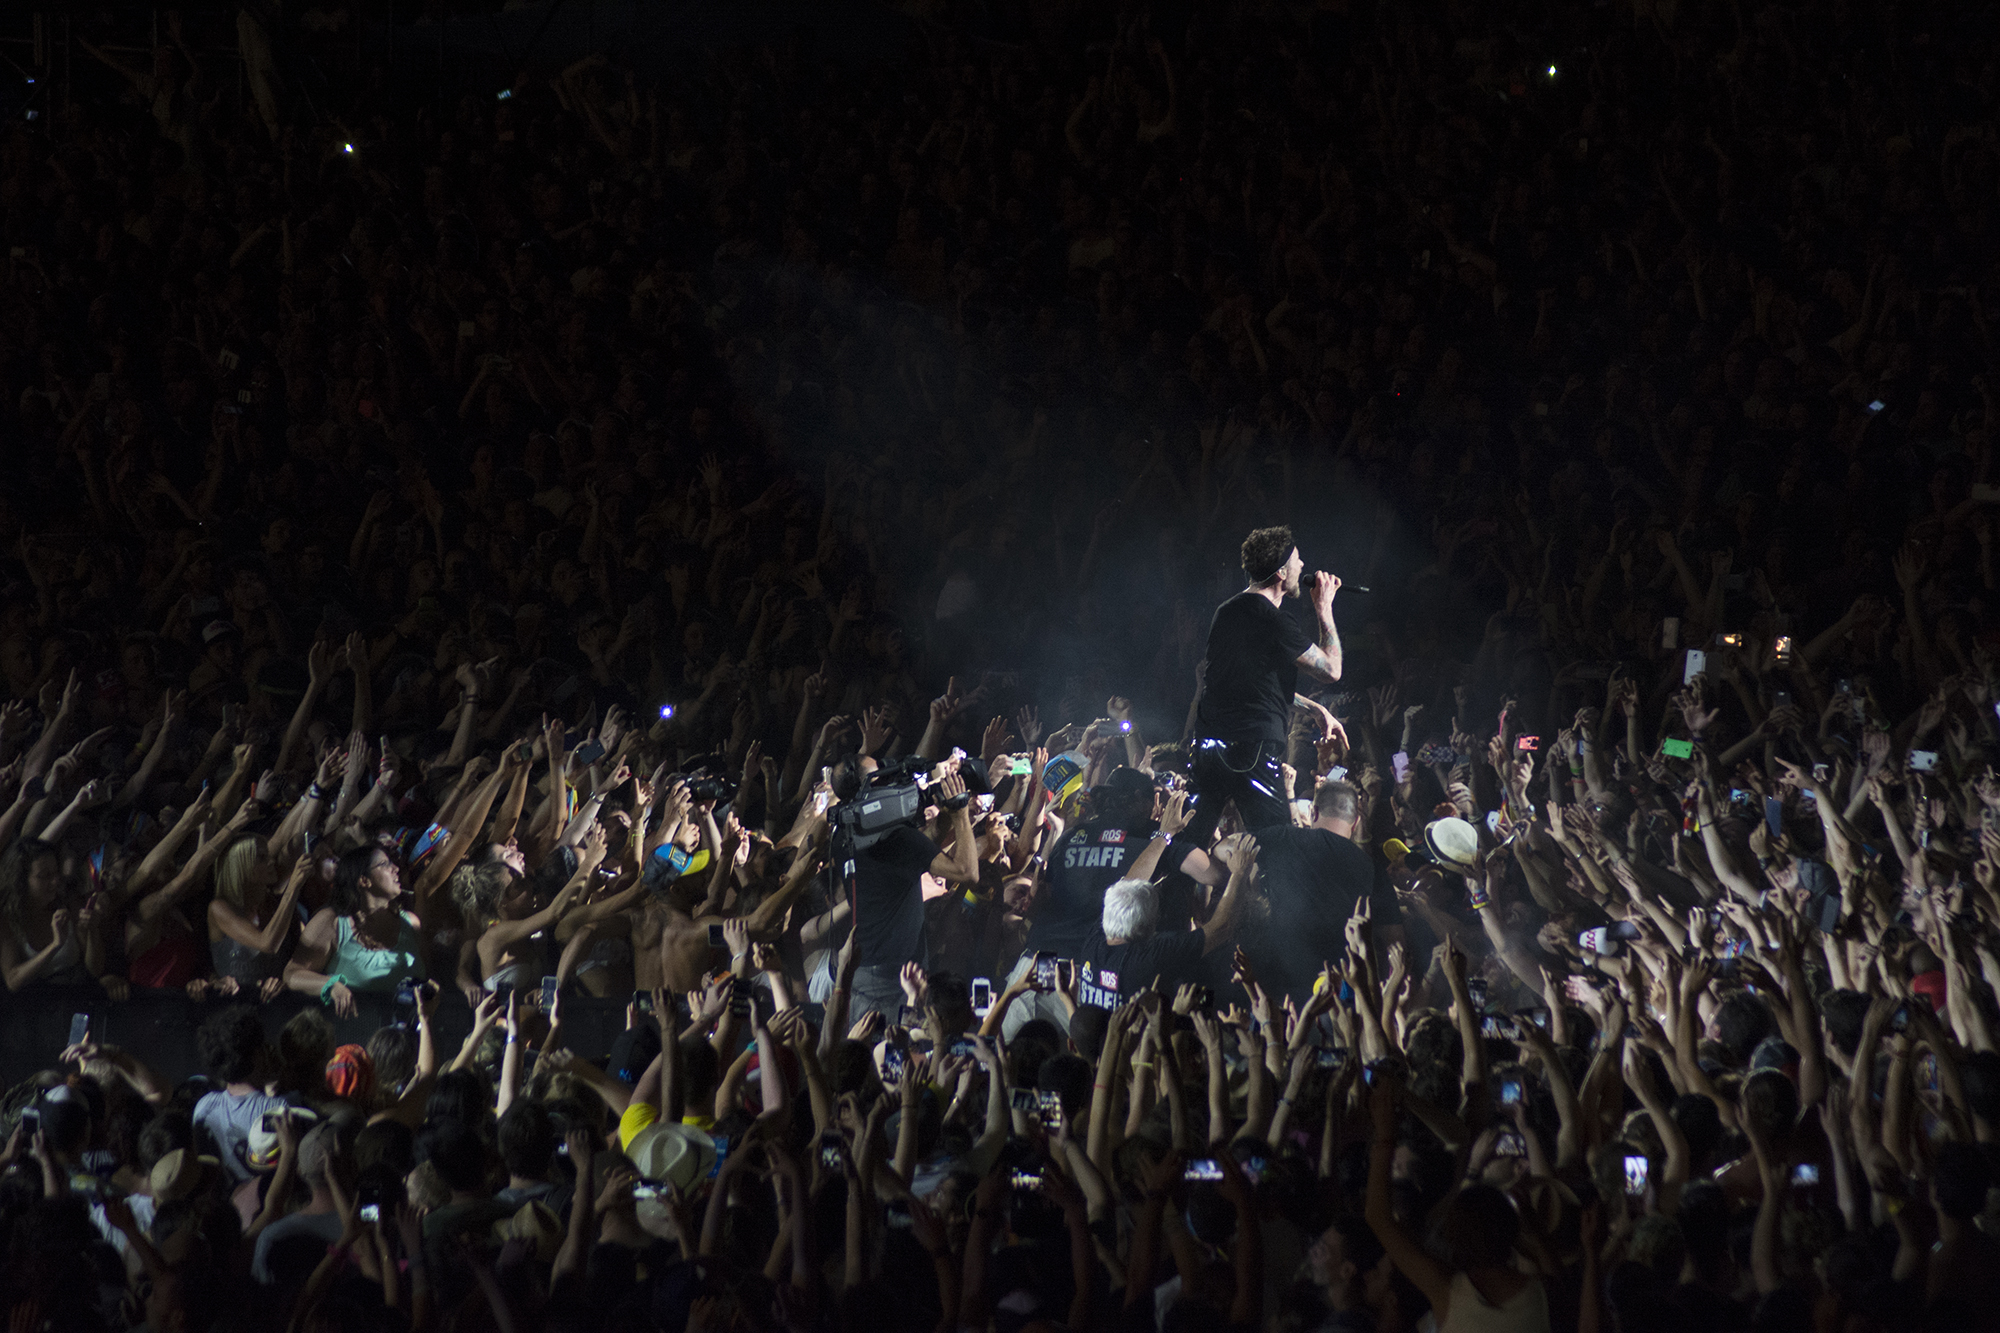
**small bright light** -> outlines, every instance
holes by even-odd
[[[673,705],[669,704],[665,704],[660,707],[659,715],[662,720],[673,718],[675,710]]]
[[[498,100],[506,100],[511,98],[512,94],[511,89],[503,89],[498,92],[497,97]]]
[[[1548,67],[1547,74],[1552,78],[1557,76],[1558,71],[1556,66],[1552,64],[1552,65]]]
[[[351,155],[354,151],[354,148],[351,142],[343,145],[344,152]]]

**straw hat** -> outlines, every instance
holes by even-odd
[[[150,1173],[149,1186],[151,1195],[159,1203],[172,1202],[195,1194],[211,1180],[220,1163],[216,1157],[195,1154],[187,1149],[174,1149],[160,1158]]]

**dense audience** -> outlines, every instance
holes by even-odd
[[[11,1329],[1263,1329],[1337,1332],[1979,1329],[2000,1321],[2000,697],[1992,558],[1993,16],[1965,5],[1237,4],[913,10],[913,47],[877,71],[818,64],[801,43],[730,54],[657,86],[602,57],[449,103],[362,65],[344,5],[167,23],[149,63],[85,20],[67,104],[0,133],[0,432],[12,464],[0,529],[0,981],[101,1013],[169,991],[201,1003],[198,1074],[82,1031],[1,1101],[0,1295]],[[1341,677],[1295,711],[1279,819],[1202,800],[1194,736],[1208,616],[1252,564],[1246,530],[1291,522],[1306,565],[1340,573]],[[573,1048],[562,1017],[585,996],[631,1004],[611,1050]],[[456,1051],[435,1030],[444,1005],[473,1014]]]

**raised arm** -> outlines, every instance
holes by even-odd
[[[1452,1276],[1395,1217],[1391,1196],[1391,1179],[1395,1149],[1395,1118],[1399,1089],[1393,1076],[1378,1076],[1370,1100],[1373,1132],[1364,1216],[1396,1267],[1428,1298],[1441,1325],[1448,1316]]]
[[[1255,838],[1246,834],[1239,839],[1231,859],[1231,871],[1222,896],[1210,918],[1200,926],[1204,936],[1203,954],[1211,952],[1229,940],[1234,933],[1236,913],[1246,887],[1255,881],[1257,846]]]
[[[165,886],[149,893],[137,903],[135,910],[136,923],[150,923],[201,882],[216,859],[246,828],[256,813],[255,798],[243,802],[231,819],[212,837],[201,843],[180,872]]]
[[[1333,617],[1333,600],[1342,582],[1337,576],[1319,570],[1312,577],[1312,599],[1317,625],[1317,642],[1296,658],[1299,666],[1316,676],[1330,682],[1341,680],[1344,663],[1342,645]]]
[[[210,901],[208,919],[213,928],[235,942],[265,955],[275,954],[294,923],[296,903],[306,881],[313,870],[314,858],[311,854],[300,854],[287,882],[270,914],[270,920],[262,927],[253,926],[250,918],[219,896]]]

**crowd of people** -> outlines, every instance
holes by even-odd
[[[995,4],[969,16],[913,5],[912,48],[864,71],[780,42],[657,84],[604,57],[448,101],[364,63],[342,8],[167,19],[149,62],[82,17],[68,98],[0,131],[0,441],[0,1006],[49,989],[98,1014],[169,992],[201,1003],[200,1072],[82,1031],[0,1101],[0,1299],[12,1330],[925,1328],[1665,1333],[1985,1329],[2000,1319],[2000,667],[1995,664],[1991,368],[1994,14],[1969,5],[1791,4]],[[562,1018],[583,996],[631,1005],[610,1050],[573,1048]],[[472,1011],[456,1052],[434,1030],[441,1005]],[[394,1020],[350,1043],[336,1027],[380,1011]]]

